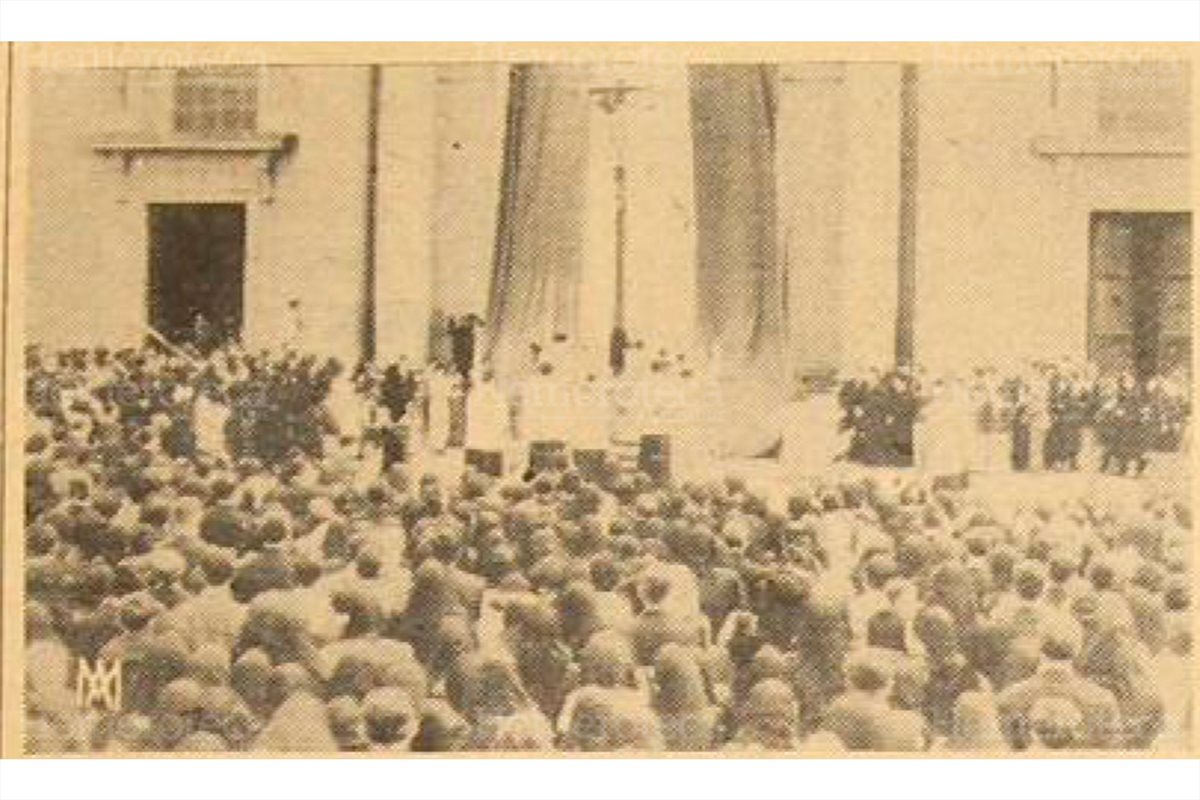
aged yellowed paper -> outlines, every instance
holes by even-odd
[[[1197,754],[1192,451],[1195,47],[1160,44],[112,44],[13,44],[6,53],[2,754],[97,757],[478,754],[770,757],[1178,757]]]

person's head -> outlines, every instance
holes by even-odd
[[[1081,742],[1084,719],[1083,713],[1077,704],[1069,698],[1060,696],[1041,697],[1034,702],[1029,712],[1030,731],[1035,742],[1042,747],[1053,750],[1065,750],[1076,746]]]
[[[269,687],[272,671],[272,665],[270,657],[264,649],[254,648],[242,653],[232,664],[231,671],[230,684],[242,699],[256,712],[261,712],[267,704]]]
[[[453,752],[466,750],[470,742],[471,729],[468,723],[454,708],[449,702],[439,698],[429,698],[424,703],[419,726],[416,735],[412,741],[411,749],[415,752]]]
[[[1153,563],[1145,562],[1138,566],[1131,580],[1132,584],[1147,592],[1154,593],[1162,592],[1165,586],[1165,576],[1162,570]]]
[[[28,600],[25,605],[25,632],[26,640],[30,642],[42,639],[49,639],[56,636],[54,621],[51,611],[43,604],[36,600]]]
[[[371,746],[367,733],[366,720],[363,707],[355,697],[347,695],[342,695],[331,700],[327,703],[329,728],[338,744],[339,750],[348,752],[365,751]]]
[[[227,685],[230,679],[231,669],[229,651],[213,641],[199,645],[190,655],[188,667],[189,676],[206,687]]]
[[[431,473],[427,473],[421,477],[418,492],[419,498],[422,502],[429,503],[439,503],[442,498],[441,482],[436,475]]]
[[[318,679],[304,666],[297,662],[287,662],[275,666],[269,675],[267,690],[269,701],[273,707],[278,708],[295,695],[304,693],[314,695],[319,693]]]
[[[705,690],[703,671],[691,651],[680,645],[669,643],[659,649],[655,663],[656,692],[654,698],[655,707],[661,714],[673,715],[697,712],[709,705]]]
[[[1049,663],[1070,664],[1080,652],[1083,640],[1083,635],[1079,625],[1072,620],[1064,618],[1057,619],[1043,631],[1040,653],[1043,660]]]
[[[425,559],[415,571],[408,609],[408,614],[414,618],[425,619],[434,619],[461,609],[461,602],[454,590],[451,577],[446,566],[435,559]]]
[[[382,558],[377,548],[368,546],[362,548],[358,553],[355,559],[355,570],[359,577],[367,579],[378,578],[383,568]]]
[[[848,687],[856,691],[873,695],[886,695],[890,687],[889,670],[881,659],[879,654],[868,650],[851,653],[848,657],[845,664],[845,675]]]
[[[906,625],[904,619],[895,611],[891,609],[884,609],[877,612],[868,620],[867,633],[867,646],[902,652],[907,652],[906,633]]]
[[[965,751],[986,752],[1004,748],[1004,739],[1000,729],[997,709],[992,694],[980,691],[965,691],[954,702],[952,727],[949,739],[953,749]]]
[[[192,722],[204,709],[204,688],[192,679],[180,678],[167,684],[160,689],[155,701],[154,716],[160,733],[169,740],[162,742],[172,748],[192,730]]]
[[[1051,554],[1048,572],[1050,579],[1057,584],[1064,584],[1079,573],[1075,558],[1064,552],[1056,552]]]
[[[564,743],[569,750],[587,752],[633,751],[642,752],[662,750],[663,744],[659,721],[645,704],[630,696],[619,696],[595,687],[585,687],[578,692]]]
[[[257,543],[262,545],[279,544],[291,538],[290,526],[287,520],[280,516],[272,516],[263,520],[259,527],[255,538]]]
[[[136,632],[145,629],[164,609],[163,605],[147,591],[139,590],[126,596],[120,601],[118,614],[121,626],[127,631]]]
[[[407,745],[416,733],[418,719],[413,702],[406,690],[398,687],[382,687],[371,690],[364,698],[362,704],[367,735],[372,743],[394,749],[399,749]]]
[[[587,580],[577,579],[569,582],[554,600],[554,606],[557,613],[557,626],[566,642],[581,646],[596,632],[604,627],[605,621],[600,613],[598,596],[596,590]]]
[[[1045,583],[1045,571],[1041,564],[1031,561],[1027,561],[1020,565],[1016,572],[1014,584],[1017,595],[1024,600],[1032,602],[1038,600],[1042,595]]]
[[[753,685],[765,680],[772,679],[787,680],[793,669],[793,661],[788,655],[772,644],[768,643],[758,648],[751,659],[749,665],[749,674]]]
[[[770,749],[790,749],[795,745],[800,709],[795,695],[788,683],[773,678],[760,681],[751,688],[739,710],[738,718],[738,736]]]
[[[898,567],[892,554],[880,552],[872,555],[866,560],[863,566],[863,573],[867,586],[874,589],[882,589],[887,582],[898,574]]]
[[[913,631],[922,644],[927,653],[938,658],[944,658],[958,651],[958,639],[956,622],[950,611],[939,605],[925,605],[918,611],[913,621]]]
[[[596,556],[589,564],[589,575],[593,585],[597,590],[607,592],[615,590],[622,579],[622,572],[616,558],[611,553],[603,553]]]
[[[663,606],[671,592],[671,582],[662,575],[654,574],[646,577],[639,585],[639,596],[645,608],[650,609],[658,609]]]
[[[333,593],[330,606],[339,614],[348,617],[343,634],[345,638],[365,636],[379,631],[383,625],[384,613],[382,605],[378,597],[373,593],[348,587]]]
[[[591,684],[604,687],[632,686],[634,670],[636,663],[631,644],[625,636],[613,630],[606,629],[597,632],[591,636],[579,654],[580,672],[580,682],[585,685]]]
[[[477,723],[489,717],[501,717],[514,715],[529,708],[532,702],[520,679],[516,666],[507,654],[495,653],[485,653],[479,663],[467,699],[466,715]]]
[[[1009,547],[1000,546],[992,549],[988,558],[988,564],[993,585],[996,590],[1001,591],[1009,589],[1013,581],[1017,560],[1016,553]]]
[[[1092,566],[1089,575],[1090,581],[1094,590],[1098,592],[1109,591],[1115,589],[1116,585],[1116,574],[1111,565],[1107,563],[1101,562]]]
[[[1184,613],[1190,608],[1190,590],[1188,584],[1182,580],[1172,580],[1166,584],[1163,594],[1164,609],[1172,613]]]
[[[48,522],[34,522],[26,526],[26,553],[30,556],[42,556],[51,552],[59,544],[59,532],[57,528]]]
[[[437,623],[434,637],[434,650],[430,669],[447,668],[463,655],[475,650],[476,646],[475,632],[467,617],[455,614],[442,617]]]

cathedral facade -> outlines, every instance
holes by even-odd
[[[293,346],[346,358],[423,359],[444,349],[445,320],[473,312],[485,322],[487,351],[499,363],[518,363],[529,344],[562,336],[601,362],[616,328],[653,348],[758,364],[791,376],[905,362],[946,369],[1063,356],[1152,372],[1189,362],[1191,236],[1188,68],[1183,64],[1082,62],[939,64],[797,62],[747,65],[474,63],[65,70],[40,70],[31,85],[24,311],[26,341],[54,347],[137,342],[149,333],[182,342],[201,324],[249,347]]]

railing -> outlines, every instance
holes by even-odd
[[[152,326],[146,325],[144,328],[146,334],[158,344],[172,354],[183,358],[193,363],[196,363],[196,358],[189,353],[173,344],[162,334]]]

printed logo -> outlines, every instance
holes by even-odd
[[[118,661],[111,662],[98,658],[93,666],[85,658],[79,658],[76,685],[76,695],[78,706],[84,710],[97,710],[114,712],[120,710],[122,703],[122,664]]]

